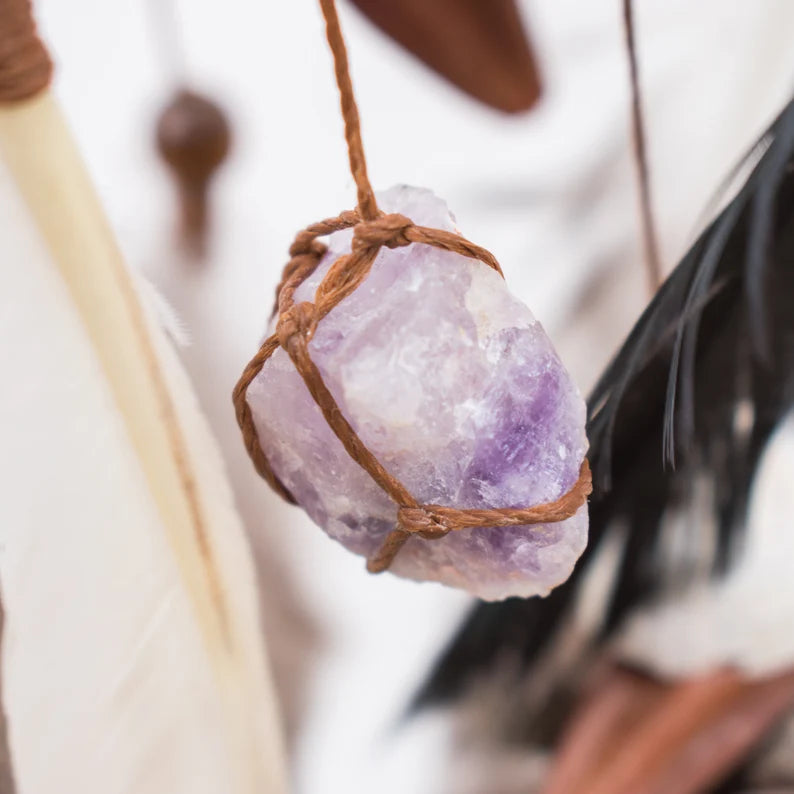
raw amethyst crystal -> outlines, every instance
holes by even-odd
[[[541,326],[526,307],[511,294],[501,276],[476,260],[416,243],[404,248],[381,249],[366,281],[321,321],[308,349],[344,415],[376,458],[422,502],[465,508],[527,507],[557,499],[575,484],[587,447],[584,403]],[[396,523],[396,506],[351,458],[334,435],[284,350],[278,349],[250,386],[247,394],[263,448],[276,474],[316,523],[351,551],[371,556]],[[567,578],[586,544],[588,520],[586,505],[565,522],[539,526],[463,529],[434,540],[411,537],[389,569],[400,576],[461,587],[485,599],[544,594]],[[384,212],[400,212],[423,226],[455,230],[445,203],[426,190],[398,186],[377,197]],[[333,261],[350,250],[351,230],[331,235],[328,251],[314,275],[296,291],[295,301],[312,300],[317,286]]]

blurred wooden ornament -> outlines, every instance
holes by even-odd
[[[209,226],[209,189],[213,178],[229,153],[232,138],[229,122],[219,106],[206,97],[185,89],[180,89],[161,112],[157,125],[156,135],[158,151],[174,175],[178,191],[181,219],[181,235],[188,252],[200,256],[204,252]]]
[[[378,27],[436,71],[465,92],[495,109],[510,113],[524,112],[532,108],[541,95],[541,82],[532,47],[522,23],[516,0],[361,0],[353,0],[354,4]]]

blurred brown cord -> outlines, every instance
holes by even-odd
[[[632,134],[639,191],[640,219],[645,260],[647,269],[650,294],[655,294],[663,279],[658,247],[658,241],[652,205],[649,169],[639,75],[632,0],[623,0],[624,29],[625,33],[630,77]]]

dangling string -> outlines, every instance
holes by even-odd
[[[653,296],[663,280],[658,250],[657,237],[652,208],[649,172],[638,69],[632,0],[623,0],[623,16],[630,75],[632,122],[632,131],[639,190],[641,223],[645,258],[648,274],[649,288]]]
[[[379,212],[373,189],[369,181],[360,127],[360,121],[349,70],[347,52],[336,9],[334,0],[318,0],[326,22],[326,35],[333,56],[335,74],[340,96],[340,102],[344,125],[351,173],[357,186],[358,206],[361,216],[365,220],[373,220],[378,217]]]

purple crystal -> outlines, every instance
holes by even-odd
[[[481,262],[427,246],[415,245],[381,250],[366,281],[320,323],[309,350],[344,415],[379,461],[421,502],[465,508],[528,507],[559,498],[575,484],[587,447],[584,403],[541,326],[526,306],[511,295],[501,277]],[[370,557],[396,523],[397,507],[349,456],[327,424],[285,352],[279,348],[247,390],[261,444],[275,472],[316,523],[353,552]],[[459,530],[437,540],[409,539],[389,569],[400,576],[461,587],[485,599],[544,594],[567,578],[586,544],[588,518],[586,505],[565,522],[539,526]],[[423,226],[455,230],[445,203],[426,190],[398,186],[379,195],[379,205],[387,212],[401,212]],[[351,230],[331,235],[328,252],[313,276],[296,291],[296,302],[312,299],[317,286],[333,261],[350,250]]]

